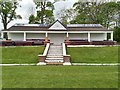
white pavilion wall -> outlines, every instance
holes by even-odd
[[[44,39],[45,37],[45,33],[40,34],[42,33],[27,33],[26,36],[27,39]]]
[[[89,36],[91,37],[91,41],[101,41],[106,40],[107,37],[106,34],[102,33],[97,33],[99,34],[95,33],[96,34],[93,33]]]
[[[88,36],[86,32],[86,34],[84,33],[77,34],[77,33],[72,34],[74,33],[69,33],[69,39],[89,39],[87,38]]]
[[[66,34],[64,33],[48,33],[48,40],[49,38],[51,42],[59,43],[63,43],[66,38]],[[106,40],[107,37],[105,33],[90,33],[90,40],[93,41],[101,41]],[[44,39],[45,37],[45,33],[26,33],[26,39]],[[88,34],[86,33],[69,33],[69,39],[88,39]],[[24,39],[24,33],[10,33],[10,38],[13,40],[23,41]]]
[[[10,33],[10,36],[11,40],[18,41],[23,41],[24,39],[24,34],[22,33]]]

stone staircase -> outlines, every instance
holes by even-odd
[[[63,58],[63,50],[62,45],[53,45],[55,44],[51,45],[50,46],[45,62],[47,63],[45,64],[52,65],[56,65],[54,64],[58,65],[62,65],[64,61]]]

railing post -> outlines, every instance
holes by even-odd
[[[38,55],[38,58],[39,62],[45,62],[46,56],[42,55]]]
[[[66,41],[64,43],[67,45],[69,45],[70,41],[69,40],[69,33],[67,31],[66,36]]]
[[[48,33],[46,31],[45,36],[44,46],[45,45],[48,43],[49,43],[48,38]]]

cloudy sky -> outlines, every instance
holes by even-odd
[[[35,2],[34,4],[33,0],[19,0],[20,2],[19,3],[21,7],[20,7],[16,10],[17,14],[22,16],[22,20],[16,20],[12,21],[8,24],[8,28],[15,24],[16,23],[28,23],[28,19],[31,14],[35,14]],[[62,9],[68,8],[67,9],[72,7],[73,4],[79,0],[65,0],[65,1],[60,0],[60,1],[55,3],[54,6],[55,8],[54,15],[57,20],[57,12],[58,12]],[[4,28],[3,27],[0,19],[0,30]],[[115,0],[106,0],[109,1],[117,1]],[[85,0],[80,0],[81,1],[87,1]],[[51,2],[55,0],[50,0]],[[97,0],[93,0],[91,1],[95,1]],[[120,1],[120,0],[116,0],[119,1]],[[39,1],[41,0],[37,0]]]
[[[35,14],[35,2],[34,4],[33,0],[21,0],[19,3],[19,5],[22,7],[18,7],[17,11],[16,9],[17,14],[22,16],[22,20],[16,20],[12,21],[8,24],[8,28],[15,24],[16,23],[24,23],[22,22],[27,23],[28,23],[28,19],[31,14]],[[71,8],[72,6],[77,0],[69,0],[61,1],[63,0],[60,1],[55,3],[54,5],[55,9],[54,13],[56,20],[57,18],[57,17],[56,13],[60,11],[61,9],[66,8]],[[2,23],[0,23],[0,30],[3,29]],[[55,0],[51,0],[49,1],[53,1]]]

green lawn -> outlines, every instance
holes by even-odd
[[[44,46],[40,46],[36,47],[9,47],[5,48],[7,47],[2,47],[2,63],[37,63],[38,61],[38,54],[42,54],[44,49]]]
[[[2,82],[3,88],[117,88],[118,84],[118,75],[117,66],[14,66],[12,67],[2,67],[3,70],[2,75],[3,75],[2,80],[3,78]]]
[[[118,61],[118,47],[79,47],[77,48],[67,48],[67,53],[71,55],[71,62],[82,63],[117,63]],[[2,47],[2,63],[37,63],[38,61],[38,54],[42,54],[44,49],[44,46],[41,46],[37,47],[6,47],[8,48]]]
[[[120,47],[75,47],[71,48],[67,48],[67,53],[71,55],[71,62],[76,62],[79,63],[77,62],[82,63],[117,63],[118,61],[118,48],[120,48]]]

